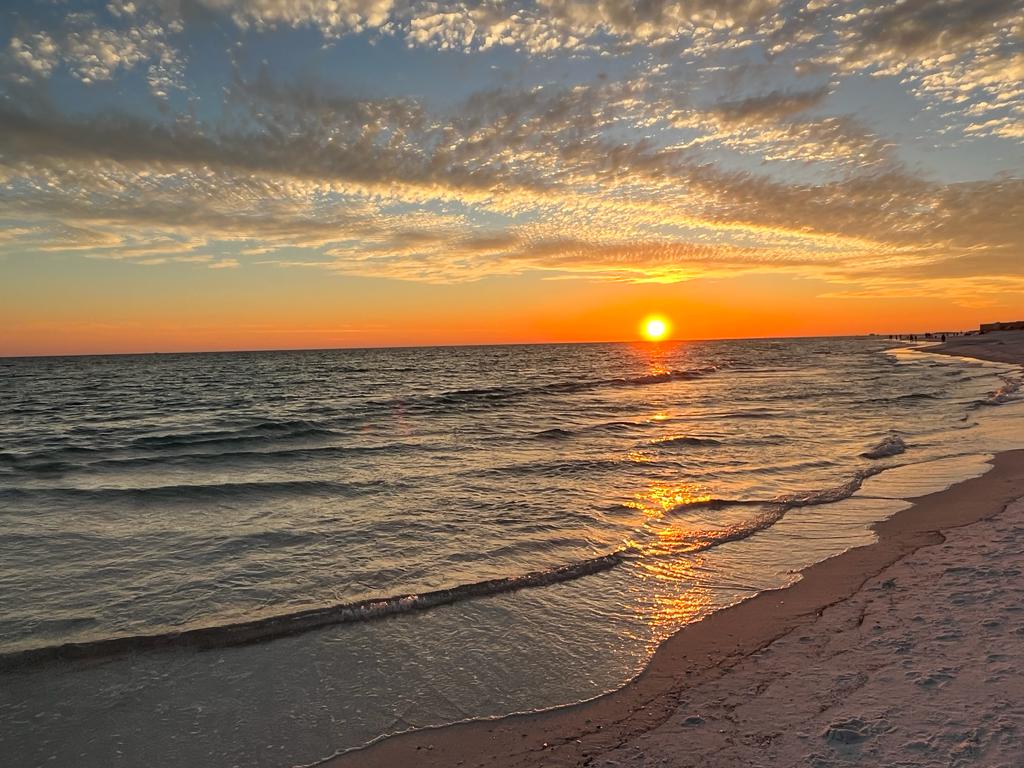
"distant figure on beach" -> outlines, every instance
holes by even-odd
[[[941,340],[943,343],[946,342],[946,338],[947,338],[945,333],[941,334]]]

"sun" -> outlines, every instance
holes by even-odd
[[[642,333],[645,338],[650,341],[660,341],[666,337],[670,329],[668,321],[664,318],[659,316],[651,316],[644,319],[641,327]]]

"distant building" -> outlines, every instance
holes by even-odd
[[[1012,330],[1024,330],[1024,320],[1011,322],[999,322],[983,324],[980,325],[980,333],[984,334],[995,331]]]

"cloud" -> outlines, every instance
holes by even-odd
[[[902,0],[896,3],[862,7],[840,16],[834,21],[839,43],[830,60],[846,72],[870,71],[877,75],[897,77],[912,84],[914,92],[922,98],[952,106],[966,116],[1004,110],[1021,115],[1024,108],[1024,53],[1021,48],[1024,37],[1024,8],[1018,0]],[[968,133],[1013,136],[1002,121],[964,121]]]
[[[325,0],[321,2],[310,0],[198,0],[210,10],[227,13],[238,26],[271,27],[278,24],[294,26],[313,25],[329,35],[345,34],[383,26],[388,21],[395,6],[394,0]]]
[[[115,72],[146,65],[151,89],[162,100],[182,85],[185,61],[174,40],[192,25],[220,19],[242,30],[270,31],[281,27],[314,28],[330,41],[354,34],[397,37],[413,46],[470,52],[503,46],[541,57],[576,52],[596,55],[646,48],[660,56],[676,56],[695,63],[747,47],[762,46],[773,58],[799,52],[802,71],[818,68],[840,75],[867,73],[904,79],[922,99],[959,107],[987,105],[992,115],[963,122],[967,134],[1019,138],[1011,120],[1024,110],[1023,59],[1024,14],[1019,0],[909,0],[879,5],[850,0],[651,0],[640,3],[623,0],[470,0],[442,3],[432,0],[162,0],[108,3],[106,22],[93,14],[71,13],[60,31],[35,30],[12,38],[6,54],[17,81],[50,76],[61,63],[86,83],[109,79]],[[813,105],[814,91],[753,96],[733,103],[738,118],[748,120],[758,108],[801,111]],[[722,110],[720,120],[729,120],[730,113]]]
[[[861,116],[842,113],[842,78],[864,73],[905,78],[914,94],[954,104],[968,133],[1017,141],[1020,83],[1011,81],[1022,59],[1011,50],[1019,25],[1002,2],[941,3],[961,27],[950,31],[928,5],[911,1],[877,8],[846,2],[810,2],[791,14],[777,2],[551,2],[516,3],[339,2],[198,0],[188,3],[112,2],[108,16],[71,16],[58,30],[17,32],[5,53],[16,81],[33,83],[63,68],[87,88],[145,67],[151,91],[163,99],[186,82],[181,45],[198,10],[250,30],[312,25],[332,39],[347,34],[394,35],[416,45],[468,50],[503,45],[539,55],[644,45],[653,53],[629,74],[555,85],[491,88],[433,105],[417,98],[362,97],[311,78],[279,81],[268,73],[228,72],[221,103],[179,110],[109,109],[74,114],[19,85],[0,100],[0,219],[21,233],[16,246],[43,254],[59,251],[152,264],[183,262],[221,270],[250,259],[361,275],[443,282],[536,271],[591,279],[667,282],[769,269],[859,285],[865,290],[905,291],[910,283],[988,276],[1011,280],[1021,273],[1024,183],[1011,175],[966,183],[941,182],[902,162],[897,142]],[[739,69],[720,56],[747,39],[771,46],[778,65],[750,55]],[[785,87],[764,73],[798,64],[811,75],[787,76]],[[725,72],[719,79],[692,74],[695,59],[704,70]]]
[[[228,15],[240,27],[313,26],[331,38],[373,29],[401,36],[413,45],[428,45],[443,49],[469,50],[505,46],[540,53],[594,46],[597,36],[611,37],[627,45],[656,43],[702,32],[742,32],[771,21],[781,4],[778,0],[649,0],[640,4],[626,0],[475,0],[442,3],[435,0],[336,0],[320,3],[305,0],[197,0],[208,10]]]
[[[897,2],[863,7],[843,19],[846,23],[843,27],[848,59],[870,62],[904,60],[924,60],[973,50],[979,41],[986,40],[1006,29],[1020,24],[1021,7],[1017,0],[901,0]]]
[[[247,0],[118,0],[108,3],[105,10],[115,22],[159,22],[175,30],[198,19],[226,19],[242,30],[266,31],[284,27],[316,29],[329,40],[360,33],[396,36],[415,46],[428,46],[446,50],[483,50],[505,46],[539,55],[569,50],[596,50],[610,43],[624,47],[653,45],[687,39],[700,46],[713,39],[728,47],[730,37],[770,32],[781,24],[784,0],[645,0],[642,4],[625,0],[467,0],[441,3],[436,0]]]
[[[50,76],[59,59],[59,53],[57,45],[51,36],[45,32],[38,32],[31,35],[26,39],[16,36],[12,37],[9,43],[9,55],[15,66],[16,71],[15,78],[21,82],[29,82],[28,73],[44,77]]]
[[[147,81],[153,94],[159,98],[166,98],[170,90],[183,87],[184,65],[179,53],[168,41],[170,33],[182,30],[177,21],[165,27],[153,20],[120,28],[102,26],[93,15],[88,13],[71,13],[63,21],[60,28],[51,34],[46,31],[35,32],[24,38],[17,36],[11,38],[8,49],[11,77],[20,84],[30,84],[33,78],[49,78],[61,64],[76,78],[86,85],[111,79],[118,73],[147,64]]]
[[[596,47],[598,38],[608,38],[626,46],[655,44],[705,35],[736,35],[771,23],[780,4],[774,0],[721,0],[717,2],[710,0],[650,0],[641,4],[624,0],[597,0],[593,2],[574,0],[540,0],[536,2],[503,3],[497,2],[461,3],[446,7],[444,14],[433,10],[439,6],[433,3],[412,4],[400,25],[408,30],[407,37],[417,44],[437,43],[443,47],[484,49],[500,45],[540,53]]]
[[[826,85],[811,90],[794,92],[777,90],[739,100],[718,102],[711,111],[718,120],[725,124],[736,123],[753,124],[774,123],[820,105],[830,93]]]
[[[671,111],[668,118],[675,127],[699,130],[701,135],[689,141],[689,145],[716,144],[760,157],[765,161],[793,161],[830,164],[839,169],[852,165],[861,170],[893,161],[893,145],[868,130],[857,118],[847,115],[816,116],[807,114],[813,108],[822,106],[829,93],[827,85],[806,92],[773,91],[736,100],[719,102],[703,108],[686,106]]]
[[[632,82],[561,89],[479,92],[443,115],[408,100],[357,100],[304,87],[285,87],[266,78],[235,82],[232,98],[247,116],[245,131],[187,121],[156,123],[122,115],[70,119],[55,111],[0,106],[0,152],[7,179],[0,189],[0,214],[62,225],[46,248],[93,250],[128,259],[188,253],[231,241],[268,254],[279,248],[317,249],[343,271],[441,281],[536,269],[629,279],[684,279],[700,270],[743,270],[767,265],[818,272],[858,265],[911,265],[977,250],[994,251],[1022,244],[1016,199],[1024,199],[1020,180],[1005,179],[966,185],[940,185],[919,179],[890,161],[877,169],[861,155],[857,174],[814,185],[788,182],[747,171],[728,171],[706,162],[699,150],[613,141],[603,133],[624,119],[645,119],[644,88]],[[821,89],[797,94],[779,92],[688,111],[695,125],[711,125],[707,140],[758,151],[768,160],[812,153],[818,161],[843,164],[880,141],[838,118],[791,118],[825,98]],[[449,202],[465,207],[465,214],[444,210]]]

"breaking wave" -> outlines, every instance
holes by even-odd
[[[870,459],[879,459],[901,454],[905,452],[907,448],[905,441],[898,435],[891,434],[878,443],[878,444],[869,450],[861,454],[862,457]]]
[[[333,625],[373,620],[446,605],[473,598],[489,596],[568,581],[614,568],[626,559],[626,552],[620,551],[562,566],[511,577],[493,579],[417,594],[409,594],[345,603],[227,624],[151,634],[114,637],[91,641],[45,646],[0,655],[0,669],[11,669],[61,659],[92,659],[120,655],[136,651],[186,647],[197,649],[220,648],[261,642]]]
[[[989,395],[988,397],[978,403],[980,405],[1000,405],[1016,399],[1021,389],[1022,383],[1022,379],[1015,379],[1007,376],[1003,378],[1003,384]]]
[[[781,495],[775,498],[774,503],[790,508],[802,507],[833,503],[850,497],[860,489],[866,479],[884,471],[885,467],[873,467],[857,471],[850,480],[841,485],[826,489],[797,492]]]
[[[635,541],[622,549],[607,554],[565,565],[515,576],[491,579],[423,593],[366,599],[221,625],[45,646],[0,654],[0,671],[58,660],[90,659],[114,656],[137,651],[177,648],[212,649],[261,642],[333,625],[375,620],[478,598],[565,582],[609,570],[639,555],[659,555],[676,556],[704,551],[725,543],[742,540],[770,527],[794,508],[831,503],[849,497],[858,490],[865,479],[884,470],[873,468],[860,471],[847,482],[837,487],[786,494],[768,500],[700,499],[673,508],[670,513],[703,508],[712,509],[733,506],[758,507],[760,511],[748,519],[727,527],[687,530],[660,551],[647,548]]]
[[[705,551],[726,543],[743,540],[761,531],[769,528],[785,516],[788,507],[781,505],[768,505],[761,513],[726,527],[714,528],[699,528],[681,531],[671,536],[662,536],[653,548],[645,548],[644,555],[663,555],[672,556],[682,554],[693,554]]]
[[[716,446],[721,445],[721,441],[711,438],[704,438],[689,436],[672,436],[653,441],[652,445],[665,447],[678,446]]]

